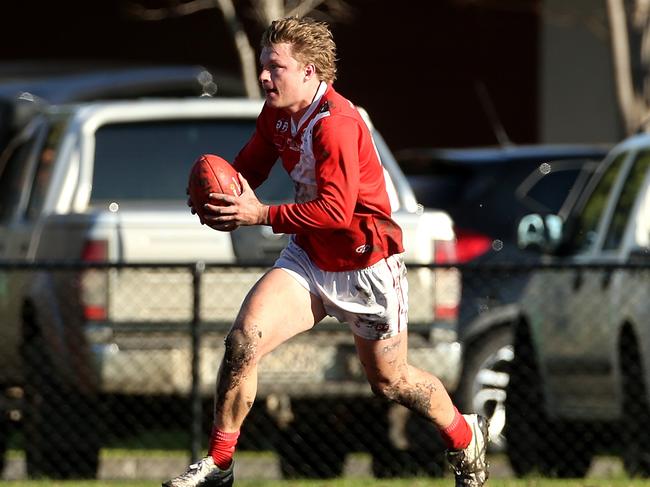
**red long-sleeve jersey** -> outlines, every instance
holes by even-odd
[[[403,251],[401,230],[391,216],[391,209],[382,167],[368,127],[352,103],[337,93],[330,84],[321,83],[314,100],[297,125],[284,110],[264,106],[257,120],[256,131],[235,159],[234,166],[246,178],[253,189],[263,183],[278,157],[295,184],[295,203],[271,206],[269,213],[270,222],[274,233],[295,234],[296,241],[307,253],[316,266],[327,271],[353,270],[368,267],[381,259]]]

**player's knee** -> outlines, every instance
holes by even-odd
[[[224,360],[232,369],[237,370],[245,368],[256,360],[257,356],[257,341],[255,335],[242,329],[234,329],[230,331],[225,340],[225,347]]]

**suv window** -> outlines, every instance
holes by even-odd
[[[504,152],[501,158],[481,159],[481,153],[460,155],[457,159],[434,155],[411,155],[407,154],[400,159],[400,164],[413,188],[419,202],[426,207],[443,209],[450,214],[459,233],[467,230],[511,242],[515,242],[517,222],[525,215],[532,212],[557,213],[563,208],[569,193],[593,168],[594,157],[562,157],[552,158],[541,154],[537,157],[511,156]]]
[[[635,200],[638,195],[641,184],[650,165],[650,151],[643,151],[638,156],[628,175],[618,199],[606,237],[604,242],[603,249],[610,250],[617,249],[621,243],[626,226]]]
[[[577,187],[581,188],[594,169],[594,162],[589,159],[580,159],[578,160],[568,160],[552,161],[552,163],[543,163],[524,180],[516,190],[516,194],[522,205],[526,206],[527,212],[552,213],[560,214]]]
[[[598,223],[606,204],[608,197],[617,177],[622,165],[628,154],[624,153],[616,157],[609,165],[602,174],[595,188],[589,197],[583,209],[579,214],[575,222],[575,229],[573,233],[573,240],[570,246],[578,252],[585,252],[591,249],[595,242],[596,234]]]
[[[548,173],[533,186],[527,195],[533,201],[530,203],[538,205],[542,212],[550,212],[554,209],[560,208],[565,198],[579,174],[579,169]]]
[[[206,153],[215,153],[231,162],[250,137],[255,129],[255,119],[235,119],[205,120],[184,120],[157,122],[139,122],[104,125],[96,132],[95,163],[91,202],[112,201],[173,200],[186,199],[185,187],[190,167],[199,155]],[[292,187],[285,172],[276,164],[271,177],[257,193],[261,199],[269,201],[291,198]]]

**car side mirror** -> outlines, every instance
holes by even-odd
[[[562,240],[563,228],[563,220],[557,215],[550,214],[543,216],[539,214],[528,214],[520,220],[517,231],[517,238],[519,247],[526,250],[537,249],[544,252],[551,253],[555,251],[559,246]]]

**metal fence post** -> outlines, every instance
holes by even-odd
[[[202,277],[205,270],[205,262],[201,261],[194,264],[193,273],[193,316],[191,326],[192,361],[191,364],[191,418],[191,458],[194,463],[201,458],[202,420],[202,406],[201,387],[200,364],[200,356],[201,334],[200,330],[201,316],[201,287]]]

